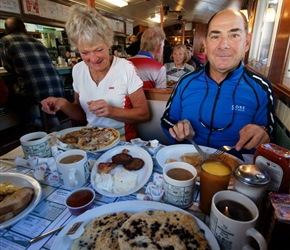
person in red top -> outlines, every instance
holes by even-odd
[[[151,28],[147,28],[144,32],[141,39],[140,50],[136,56],[126,59],[133,63],[137,70],[137,72],[143,82],[143,88],[166,88],[166,70],[162,63],[163,59],[163,49],[164,45],[165,35],[164,31],[159,27],[153,27]]]
[[[201,43],[200,51],[197,55],[196,57],[201,61],[204,66],[206,62],[206,57],[204,45],[202,44]]]

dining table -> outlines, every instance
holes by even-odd
[[[40,182],[42,192],[41,197],[37,205],[24,217],[17,221],[13,224],[0,230],[0,249],[4,250],[20,250],[51,249],[59,231],[49,235],[31,244],[30,240],[49,231],[67,224],[76,217],[70,213],[69,209],[65,206],[65,198],[73,191],[65,189],[59,182],[49,182],[50,178],[51,172],[47,171],[45,173],[44,180]],[[94,208],[100,207],[107,204],[116,203],[123,201],[132,201],[140,199],[140,194],[145,194],[146,188],[148,183],[152,183],[154,173],[162,174],[162,168],[156,160],[156,151],[154,154],[150,154],[153,162],[153,171],[147,183],[137,191],[129,195],[118,197],[108,197],[96,192],[94,203]],[[34,169],[28,166],[18,166],[14,164],[14,159],[19,158],[24,158],[22,147],[19,146],[1,157],[0,158],[0,173],[20,173],[33,178]],[[194,197],[194,201],[191,207],[184,209],[193,215],[207,225],[209,224],[209,217],[200,210],[198,206],[199,196],[199,183],[196,183]],[[93,153],[87,152],[88,164],[89,162],[90,170],[97,160],[104,152]],[[121,141],[115,146],[121,146],[131,144],[128,142]],[[84,187],[93,188],[89,178]],[[161,203],[165,202],[161,199]],[[150,200],[146,202],[152,202]]]

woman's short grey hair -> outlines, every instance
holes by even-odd
[[[72,51],[76,51],[78,46],[84,42],[90,45],[95,45],[96,43],[103,42],[110,47],[113,45],[114,37],[114,32],[112,27],[105,17],[104,17],[96,10],[91,7],[86,6],[75,5],[71,7],[69,17],[66,23],[65,27],[66,31]]]
[[[144,32],[141,38],[140,49],[141,50],[150,52],[154,52],[159,45],[165,40],[165,32],[161,28],[156,26],[156,27],[147,28]]]
[[[187,62],[189,60],[188,56],[188,52],[186,51],[188,51],[186,45],[179,43],[177,44],[173,47],[171,57],[170,55],[170,60],[173,61],[173,57],[174,49],[181,49],[184,55],[184,59],[183,63]]]

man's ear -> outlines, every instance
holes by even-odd
[[[252,34],[250,33],[249,33],[246,38],[246,42],[245,51],[246,52],[249,50],[252,38]]]

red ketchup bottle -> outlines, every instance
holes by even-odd
[[[270,191],[273,191],[281,193],[290,193],[290,151],[278,145],[271,143],[267,143],[265,144],[261,144],[257,149],[254,155],[254,159],[253,160],[255,165],[256,165],[263,170],[267,172],[271,179],[270,183],[267,189]]]

